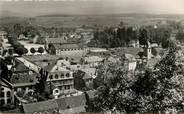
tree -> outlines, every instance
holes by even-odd
[[[43,47],[39,47],[38,50],[38,52],[42,54],[43,52],[44,54],[44,48]]]
[[[141,45],[147,46],[147,41],[149,41],[149,39],[148,30],[144,29],[140,30],[140,32],[139,41]]]
[[[30,51],[33,55],[36,51],[35,48],[31,48]]]
[[[181,29],[176,35],[176,39],[182,42],[184,41],[184,33]]]
[[[27,49],[21,46],[20,46],[16,48],[15,47],[15,52],[19,55],[21,56],[25,54],[27,51]]]
[[[184,88],[182,87],[183,81],[180,79],[184,76],[179,75],[178,68],[176,61],[176,52],[177,54],[176,46],[172,43],[168,46],[170,47],[166,54],[164,55],[162,60],[156,65],[154,70],[150,70],[146,69],[144,73],[139,74],[134,77],[129,75],[125,72],[127,70],[121,70],[124,68],[117,68],[121,65],[109,65],[103,70],[101,75],[103,76],[103,73],[106,77],[109,72],[112,76],[97,89],[97,95],[92,102],[91,110],[87,109],[92,112],[115,111],[131,113],[134,112],[152,112],[165,111],[170,109],[181,110],[183,107],[182,103],[183,101],[182,93]]]

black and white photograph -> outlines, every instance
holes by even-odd
[[[184,114],[184,0],[0,0],[0,98],[0,114],[92,114],[180,114]]]

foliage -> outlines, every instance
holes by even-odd
[[[181,30],[180,29],[176,35],[176,39],[182,42],[184,41],[184,31]]]
[[[43,47],[39,47],[38,50],[38,52],[42,54],[43,52],[44,54],[44,48]]]
[[[30,51],[33,55],[36,51],[35,48],[31,48]]]
[[[139,41],[141,45],[147,46],[147,41],[159,44],[160,46],[160,44],[165,48],[167,48],[168,39],[170,38],[171,28],[167,27],[159,27],[155,28],[152,26],[147,26],[138,28],[134,27],[125,27],[122,21],[119,28],[107,27],[103,28],[105,29],[97,29],[94,33],[94,38],[88,44],[88,45],[93,46],[104,47],[111,48],[125,46],[129,46],[130,41]]]
[[[154,70],[144,70],[146,71],[135,76],[135,77],[131,75],[126,73],[125,67],[119,68],[120,65],[115,64],[106,66],[100,75],[104,76],[108,76],[109,72],[112,76],[106,80],[97,90],[98,91],[96,96],[92,103],[93,105],[90,111],[92,112],[115,111],[131,113],[134,112],[150,112],[165,111],[170,109],[174,109],[179,110],[182,108],[182,103],[183,99],[182,94],[184,88],[181,86],[183,82],[180,80],[182,75],[178,75],[178,67],[176,63],[176,54],[177,52],[175,44],[170,44],[168,52],[164,55],[163,59],[156,65]]]

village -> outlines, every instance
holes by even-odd
[[[123,64],[125,69],[128,71],[128,76],[134,77],[141,73],[145,73],[144,69],[148,69],[154,71],[156,66],[166,55],[168,53],[167,48],[163,48],[163,45],[152,41],[146,40],[142,42],[138,39],[132,38],[130,41],[126,42],[120,46],[116,46],[109,44],[113,46],[102,46],[101,42],[94,37],[102,37],[93,35],[101,32],[95,32],[94,29],[88,29],[80,28],[69,34],[63,33],[63,35],[58,37],[55,34],[55,37],[45,36],[43,43],[35,43],[39,36],[35,36],[31,41],[28,37],[23,34],[19,34],[16,41],[9,40],[13,37],[15,37],[6,31],[0,31],[1,47],[0,46],[1,59],[0,63],[1,85],[0,101],[2,111],[39,114],[37,113],[57,113],[70,112],[74,113],[87,112],[88,110],[90,101],[95,97],[98,87],[112,75],[107,73],[106,77],[101,77],[100,70],[100,66],[105,66],[111,63]],[[124,29],[121,24],[118,28],[113,28],[112,32],[118,35],[118,31],[123,31]],[[172,30],[167,39],[176,40],[176,33]],[[177,45],[180,45],[181,50],[183,44],[177,40]],[[180,57],[184,54],[182,49],[179,54]],[[135,27],[131,29],[134,31],[139,28]],[[157,29],[157,25],[155,25],[151,28]],[[145,37],[144,33],[141,38]],[[183,63],[182,59],[179,64]],[[15,42],[19,42],[17,46]],[[98,40],[98,43],[94,42]],[[122,38],[121,33],[119,32]]]

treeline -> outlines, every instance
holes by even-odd
[[[156,43],[164,48],[167,48],[168,46],[168,41],[170,37],[172,29],[168,27],[156,27],[150,26],[137,28],[135,27],[128,27],[122,26],[118,28],[108,27],[107,27],[102,30],[96,30],[94,33],[94,38],[88,44],[88,46],[95,46],[107,48],[121,47],[124,46],[130,46],[131,42],[134,41],[140,41],[138,42],[142,45],[147,45],[147,41],[148,41],[152,43]]]
[[[23,55],[29,52],[28,51],[24,46],[25,45],[23,45],[16,40],[18,39],[14,39],[14,38],[9,36],[8,38],[9,42],[12,46],[14,48],[14,52],[18,54],[19,55]]]

